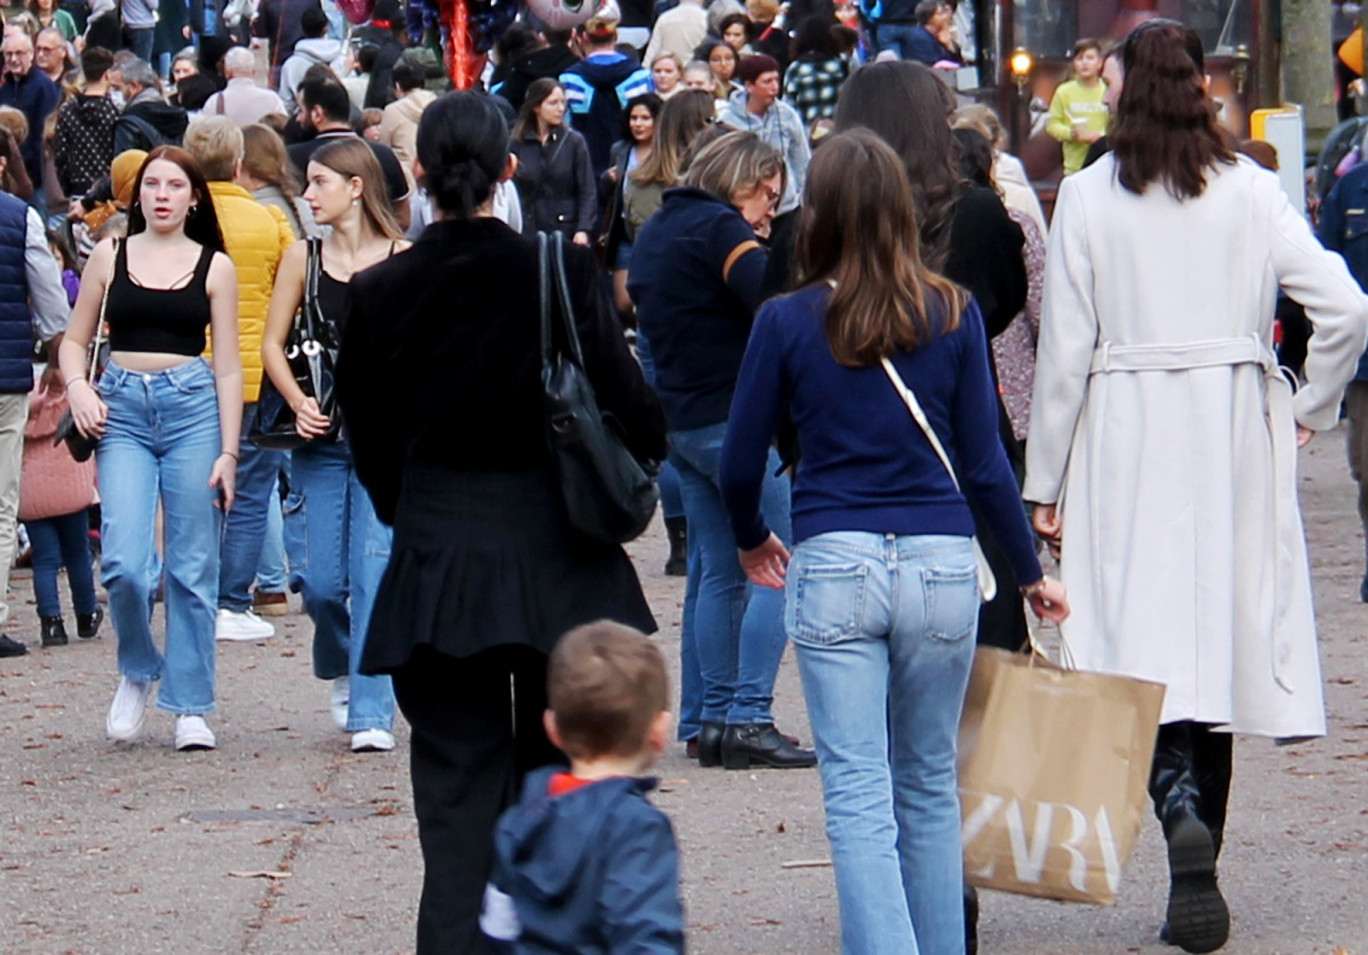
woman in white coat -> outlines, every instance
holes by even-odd
[[[1171,877],[1166,938],[1191,952],[1212,951],[1226,941],[1229,917],[1215,874],[1230,779],[1231,732],[1281,738],[1323,735],[1325,724],[1307,558],[1296,494],[1296,449],[1316,431],[1335,427],[1341,394],[1365,345],[1368,302],[1338,256],[1324,252],[1273,176],[1232,153],[1205,90],[1201,41],[1173,21],[1151,21],[1130,34],[1123,52],[1126,81],[1118,106],[1112,154],[1062,183],[1050,233],[1024,497],[1036,503],[1035,528],[1061,548],[1061,574],[1074,606],[1063,633],[1080,667],[1160,681],[1168,688],[1149,789],[1168,842]],[[1293,397],[1269,346],[1278,286],[1305,307],[1314,327],[1302,386]]]

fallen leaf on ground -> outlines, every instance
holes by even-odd
[[[228,876],[238,878],[252,878],[283,879],[291,877],[292,873],[279,871],[257,870],[248,870],[244,871],[229,871]]]

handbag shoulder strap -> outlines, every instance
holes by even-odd
[[[551,366],[554,350],[552,335],[551,310],[551,270],[549,258],[549,237],[543,232],[537,232],[538,258],[539,322],[542,363],[544,371]]]
[[[961,489],[955,470],[943,445],[928,421],[924,412],[915,395],[905,383],[889,359],[885,357],[881,361],[882,368],[909,411],[912,417],[920,427],[947,471],[957,491]]]
[[[114,243],[115,256],[111,259],[110,269],[107,276],[102,295],[96,326],[95,334],[92,344],[92,351],[86,372],[87,382],[93,385],[98,376],[97,369],[101,350],[103,346],[107,305],[111,287],[114,281],[119,257],[123,250],[123,241],[115,238]]]
[[[322,314],[318,298],[318,292],[321,268],[321,253],[322,239],[315,237],[307,238],[306,274],[305,279],[305,292],[301,310],[303,314],[311,335],[316,334],[314,330],[316,324],[319,325],[327,319]]]
[[[569,358],[583,369],[582,351],[574,319],[574,313],[564,258],[564,236],[558,232],[547,233],[538,232],[540,314],[542,357],[544,367],[550,365],[556,351],[552,315],[553,303],[558,304]]]
[[[564,234],[555,231],[551,237],[553,274],[561,315],[562,322],[572,360],[580,367],[584,367],[582,351],[576,325],[574,312],[564,257]]]

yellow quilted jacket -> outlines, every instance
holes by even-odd
[[[260,204],[248,191],[232,182],[209,182],[209,190],[228,254],[235,266],[239,288],[239,347],[242,359],[244,402],[257,401],[262,377],[261,345],[268,308],[278,267],[283,253],[297,239],[282,212],[277,208]],[[212,340],[205,356],[212,357]]]

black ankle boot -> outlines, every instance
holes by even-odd
[[[722,765],[727,769],[746,769],[756,766],[776,768],[807,768],[817,765],[814,751],[797,747],[791,743],[771,723],[761,724],[727,725],[721,744]]]
[[[979,916],[979,901],[976,888],[966,882],[964,886],[964,896],[965,950],[967,955],[977,955],[978,947],[977,927]]]
[[[68,638],[61,615],[54,616],[40,616],[41,636],[41,644],[44,648],[59,646],[64,646],[68,644]]]
[[[78,637],[82,639],[91,639],[96,636],[104,616],[103,610],[97,607],[92,614],[77,614],[76,617]]]
[[[700,732],[697,738],[697,754],[700,767],[708,768],[722,766],[721,744],[725,729],[725,724],[705,721],[700,725]]]
[[[663,572],[668,576],[682,577],[687,575],[687,518],[666,518],[665,522],[670,548],[670,553]]]
[[[1193,953],[1211,952],[1225,944],[1229,933],[1229,911],[1217,884],[1215,839],[1201,816],[1202,796],[1194,770],[1192,724],[1182,722],[1161,726],[1157,742],[1149,789],[1167,842],[1171,881],[1167,912],[1167,941]]]

